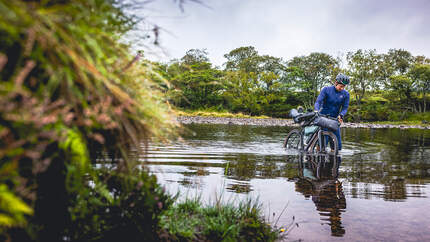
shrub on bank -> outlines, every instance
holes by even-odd
[[[137,22],[125,14],[121,1],[109,0],[10,1],[0,0],[0,193],[0,241],[144,241],[158,240],[160,215],[173,201],[158,185],[154,176],[149,175],[140,165],[128,157],[127,150],[133,149],[144,152],[140,145],[147,143],[150,137],[164,138],[176,127],[175,119],[156,83],[150,78],[151,71],[149,67],[137,61],[139,56],[132,56],[128,47],[118,39]],[[99,154],[109,154],[109,159],[104,156]]]
[[[65,236],[74,241],[153,241],[158,240],[158,236],[160,215],[163,211],[170,207],[173,201],[172,197],[166,194],[161,186],[157,184],[156,177],[144,171],[136,170],[130,173],[122,173],[104,169],[99,171],[99,178],[106,186],[106,191],[110,195],[101,194],[95,189],[90,189],[90,192],[83,194],[82,198],[74,201],[70,207],[73,223],[67,226]]]
[[[152,236],[139,221],[146,221],[153,233],[156,229],[158,215],[164,207],[158,208],[158,202],[152,201],[157,197],[167,206],[167,198],[159,190],[154,178],[144,173],[133,173],[136,164],[129,159],[125,151],[133,147],[139,149],[142,141],[146,142],[151,137],[163,137],[176,127],[175,119],[157,85],[149,78],[151,69],[136,60],[127,46],[119,41],[120,37],[133,26],[134,20],[124,13],[124,5],[116,1],[83,0],[71,1],[12,1],[0,0],[0,207],[0,240],[21,241],[52,241],[89,239],[96,240],[113,231],[120,231],[125,226],[135,229],[135,235],[142,237]],[[95,148],[99,146],[103,152],[116,155],[114,160],[93,160]],[[93,163],[110,164],[113,168],[110,175],[102,175]],[[106,182],[114,180],[117,185],[113,186]],[[132,206],[133,200],[144,201]],[[132,189],[142,182],[140,190]],[[125,220],[136,225],[123,224]],[[121,191],[119,195],[114,194],[116,190]]]
[[[204,207],[199,199],[187,199],[186,201],[176,204],[166,211],[161,220],[161,226],[164,230],[165,236],[174,241],[274,241],[280,237],[280,233],[269,225],[261,216],[261,210],[258,204],[249,200],[244,202],[240,202],[239,205],[215,203]]]

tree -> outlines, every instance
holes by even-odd
[[[224,56],[229,60],[225,63],[227,75],[225,81],[226,88],[224,97],[227,99],[234,111],[240,110],[252,114],[256,114],[263,113],[273,115],[278,112],[284,113],[291,107],[286,104],[286,97],[288,89],[286,86],[287,68],[281,58],[265,55],[260,56],[253,46],[236,48]],[[242,92],[243,96],[237,94]],[[243,105],[242,109],[239,105]]]
[[[260,57],[254,47],[250,46],[246,46],[248,47],[240,47],[235,49],[224,55],[224,57],[228,60],[225,64],[225,70],[232,71],[236,71],[240,70],[245,72],[247,73],[254,72],[258,72],[258,65]]]
[[[391,65],[394,71],[394,74],[401,75],[402,75],[406,74],[413,63],[414,58],[411,53],[405,50],[401,49],[389,49],[388,53],[385,56],[388,61]]]
[[[415,64],[411,69],[409,73],[409,75],[412,79],[416,86],[419,93],[421,94],[422,98],[422,105],[418,106],[418,110],[422,112],[426,112],[427,108],[427,101],[426,103],[427,95],[430,90],[430,64]]]
[[[197,109],[201,108],[205,108],[222,104],[222,96],[221,98],[222,86],[220,80],[222,76],[222,72],[212,67],[212,65],[209,61],[206,50],[193,49],[186,52],[185,56],[179,61],[173,61],[167,68],[165,75],[172,85],[167,92],[168,96],[175,106],[185,108]]]
[[[410,109],[410,105],[413,105],[413,98],[412,96],[414,92],[414,82],[409,76],[405,75],[398,75],[396,76],[390,76],[390,80],[389,85],[390,83],[390,89],[394,92],[395,96],[399,98],[400,103],[404,104],[405,105],[401,105],[407,109]]]
[[[288,62],[288,68],[295,68],[300,71],[295,73],[301,75],[294,75],[296,86],[298,89],[304,92],[304,97],[303,101],[306,107],[313,107],[319,92],[323,86],[330,83],[335,69],[339,65],[338,61],[328,54],[315,52],[307,56],[294,57],[291,61]]]
[[[385,85],[386,87],[390,87],[390,77],[394,75],[396,76],[401,75],[405,75],[413,64],[414,58],[411,53],[405,50],[399,49],[390,49],[387,54],[381,54],[377,59],[378,61],[378,65],[376,70],[376,74],[379,81],[377,84]],[[379,88],[379,85],[375,85],[376,88]]]
[[[360,109],[362,101],[366,94],[369,90],[377,88],[377,72],[378,68],[377,65],[379,56],[376,54],[376,50],[366,50],[364,51],[360,49],[355,52],[347,52],[348,69],[348,73],[352,79],[351,84],[357,103],[358,109]],[[357,118],[360,119],[360,117]]]
[[[414,59],[414,63],[417,64],[430,64],[430,58],[424,57],[426,56],[418,55],[420,56],[415,56]]]
[[[181,59],[182,64],[191,66],[192,65],[202,63],[209,63],[210,61],[208,57],[207,58],[208,53],[206,49],[191,49],[186,52],[186,54]]]
[[[235,112],[244,112],[251,115],[259,115],[262,111],[260,99],[262,95],[262,89],[258,86],[256,74],[253,72],[248,73],[244,71],[227,71],[225,75],[224,84],[226,89],[222,96],[227,100],[231,110]]]

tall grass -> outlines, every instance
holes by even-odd
[[[261,206],[258,201],[249,199],[235,204],[232,202],[223,203],[218,200],[210,204],[204,205],[198,197],[194,199],[188,199],[173,206],[167,210],[161,219],[161,226],[164,230],[173,240],[184,241],[274,241],[280,237],[281,231],[270,226],[262,216]]]
[[[57,0],[41,1],[0,0],[0,204],[0,240],[26,236],[32,240],[57,241],[78,233],[67,231],[75,221],[93,223],[101,234],[118,227],[107,227],[102,224],[111,224],[113,217],[99,218],[96,208],[127,210],[123,201],[128,196],[114,197],[114,190],[133,191],[133,186],[127,185],[132,177],[140,177],[140,181],[133,181],[144,191],[136,197],[146,196],[148,202],[142,209],[157,211],[158,203],[150,196],[158,196],[156,182],[135,168],[137,164],[128,159],[126,150],[133,146],[139,149],[141,141],[146,141],[151,137],[163,137],[171,132],[178,125],[158,86],[152,79],[151,66],[132,54],[128,46],[121,41],[121,36],[134,26],[136,20],[124,13],[122,1],[108,0]],[[99,149],[118,157],[112,175],[103,176],[91,164]],[[145,218],[156,226],[157,214],[146,215],[135,213],[136,217]],[[119,188],[105,183],[112,176],[118,177]]]

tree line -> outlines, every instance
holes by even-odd
[[[430,59],[423,55],[415,56],[405,49],[391,49],[386,53],[378,53],[374,50],[359,50],[346,53],[345,58],[335,57],[325,53],[315,52],[308,55],[294,57],[288,60],[268,55],[262,55],[252,46],[238,47],[223,56],[227,59],[222,68],[213,66],[208,57],[208,52],[204,49],[189,49],[182,58],[173,60],[168,63],[155,63],[162,79],[168,80],[170,84],[164,84],[164,90],[171,104],[181,109],[192,110],[198,110],[202,109],[220,111],[240,112],[252,115],[265,115],[273,117],[286,117],[290,109],[300,106],[311,109],[322,87],[331,85],[337,74],[341,72],[351,77],[351,85],[346,88],[351,94],[350,109],[346,118],[350,121],[403,120],[414,114],[426,112],[429,108],[430,74]]]

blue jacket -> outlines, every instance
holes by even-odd
[[[315,103],[315,110],[319,111],[318,110],[322,109],[320,113],[323,114],[328,115],[332,117],[336,117],[340,115],[343,117],[347,112],[349,104],[350,97],[349,93],[345,90],[338,92],[334,86],[330,86],[328,87],[324,87],[321,91]]]

